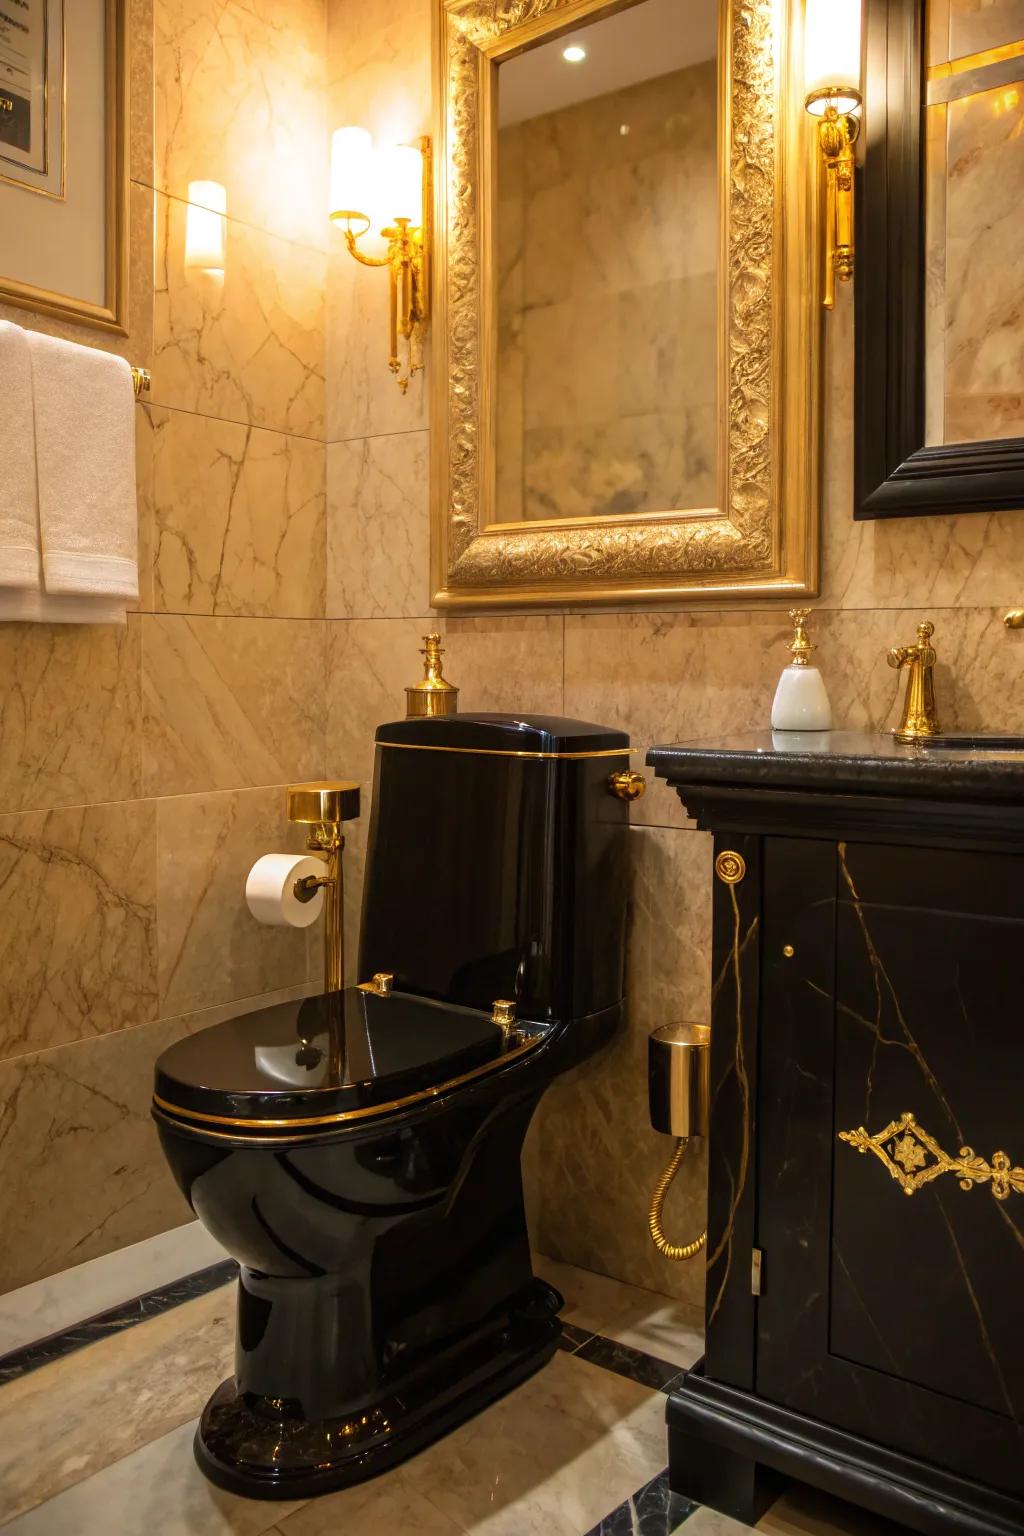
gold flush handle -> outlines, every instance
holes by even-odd
[[[636,801],[643,796],[646,790],[646,780],[644,775],[634,770],[624,769],[610,775],[608,782],[610,792],[621,800],[631,803]]]
[[[746,862],[742,855],[732,850],[723,850],[717,857],[715,863],[715,873],[722,882],[728,885],[736,885],[744,879],[746,872]]]
[[[515,1025],[515,1001],[506,999],[499,999],[494,1001],[491,1018],[491,1022],[501,1029],[503,1036],[504,1044],[509,1045],[514,1044],[518,1037],[518,1032]]]

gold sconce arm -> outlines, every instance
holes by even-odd
[[[415,144],[422,158],[422,224],[414,224],[408,217],[396,217],[392,224],[379,231],[388,244],[386,254],[378,258],[359,250],[358,243],[371,226],[368,215],[344,212],[333,215],[336,220],[345,222],[344,237],[349,254],[363,266],[389,268],[389,369],[395,375],[401,391],[405,393],[413,376],[423,368],[423,338],[430,315],[429,267],[432,227],[431,139],[423,135]],[[405,372],[400,353],[400,341],[405,343]],[[353,232],[352,220],[357,218],[364,227]]]
[[[835,281],[847,282],[853,277],[855,255],[854,242],[854,183],[855,163],[854,146],[860,133],[860,121],[853,111],[839,112],[836,100],[852,101],[859,107],[860,95],[848,88],[830,87],[807,96],[807,111],[818,118],[818,145],[825,173],[825,230],[824,307],[831,311],[835,306]]]

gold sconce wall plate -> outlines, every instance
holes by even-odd
[[[503,6],[472,0],[435,0],[435,233],[432,362],[432,604],[444,608],[731,599],[814,594],[819,578],[820,261],[807,234],[816,192],[807,173],[800,49],[802,0],[719,0],[719,167],[720,247],[717,331],[719,480],[716,506],[503,523],[497,521],[496,105],[498,64],[537,42],[624,7],[616,0],[522,0]]]
[[[1006,1200],[1012,1191],[1024,1195],[1024,1167],[1014,1166],[1005,1151],[994,1152],[991,1164],[966,1145],[955,1158],[947,1154],[933,1137],[919,1125],[911,1112],[905,1112],[872,1137],[864,1127],[838,1133],[838,1139],[852,1146],[862,1154],[874,1154],[906,1195],[910,1196],[939,1177],[952,1172],[962,1190],[969,1191],[976,1185],[988,1184],[996,1200]]]

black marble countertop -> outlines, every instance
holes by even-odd
[[[891,735],[855,732],[783,732],[759,731],[652,746],[645,762],[674,785],[714,785],[916,796],[943,799],[1024,802],[1024,739],[1020,748],[944,748],[900,745]]]

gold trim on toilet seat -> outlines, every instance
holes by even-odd
[[[216,1115],[189,1109],[172,1103],[154,1093],[152,1102],[165,1116],[184,1121],[196,1122],[191,1128],[205,1131],[207,1125],[231,1126],[251,1130],[319,1127],[384,1116],[417,1103],[428,1101],[472,1080],[489,1074],[533,1049],[546,1038],[543,1033],[528,1037],[490,1062],[440,1083],[388,1102],[320,1116],[265,1119]],[[254,1138],[261,1145],[280,1140],[295,1140],[291,1134],[283,1137],[264,1137]],[[210,1135],[225,1134],[211,1131]]]

